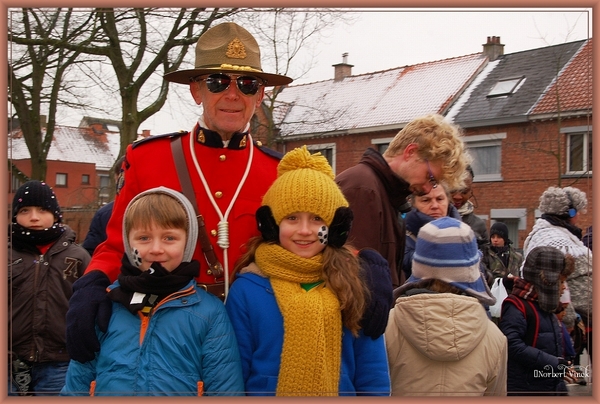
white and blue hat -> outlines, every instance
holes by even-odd
[[[401,295],[406,291],[413,288],[415,284],[424,279],[438,279],[462,290],[468,295],[477,298],[483,305],[493,305],[496,301],[489,288],[479,268],[481,255],[478,249],[475,235],[470,226],[456,219],[449,217],[443,217],[428,223],[421,228],[418,234],[412,265],[412,274],[403,286],[397,289],[397,295]]]

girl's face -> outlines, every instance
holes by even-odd
[[[304,258],[309,258],[313,257],[324,250],[325,245],[319,241],[318,232],[326,225],[322,218],[314,214],[307,212],[297,212],[284,217],[279,226],[279,236],[281,246],[287,250]]]
[[[153,262],[157,262],[170,272],[177,268],[183,260],[187,234],[184,229],[158,227],[155,223],[150,223],[147,228],[143,227],[132,228],[129,233],[128,238],[131,248],[137,250],[142,262],[139,268],[142,272],[148,270]]]
[[[33,206],[28,206],[20,208],[16,215],[16,220],[19,225],[31,230],[43,230],[52,226],[55,221],[54,215],[52,212],[41,207]]]

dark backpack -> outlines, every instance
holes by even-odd
[[[539,332],[539,315],[533,303],[529,300],[524,299],[512,294],[507,296],[503,302],[505,304],[509,302],[522,312],[526,320],[527,328],[524,340],[527,345],[534,347],[536,347],[537,340]]]

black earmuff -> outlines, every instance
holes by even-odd
[[[348,207],[340,207],[336,209],[331,225],[329,227],[328,241],[327,244],[334,247],[339,248],[343,246],[347,241],[352,224],[353,218],[353,211]]]
[[[268,206],[262,206],[256,210],[256,215],[257,227],[265,241],[279,243],[279,226],[277,225],[273,216],[271,208]]]
[[[577,212],[577,211],[574,207],[573,200],[571,195],[570,192],[565,192],[569,201],[568,212],[569,217],[572,218],[576,216]]]
[[[341,207],[336,210],[331,224],[328,229],[327,244],[334,247],[339,248],[343,246],[346,242],[350,231],[353,219],[353,214],[350,208],[346,207]],[[271,210],[270,206],[261,206],[256,212],[257,227],[265,241],[279,243],[279,227],[276,223]]]

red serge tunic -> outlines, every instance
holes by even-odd
[[[86,271],[101,269],[113,282],[119,273],[124,252],[122,229],[124,211],[133,197],[143,191],[154,187],[163,186],[182,192],[171,150],[172,137],[181,136],[183,151],[198,205],[199,211],[202,215],[213,247],[220,262],[224,263],[224,250],[217,245],[217,231],[220,218],[208,196],[190,152],[190,131],[172,134],[149,137],[128,147],[112,215],[107,225],[107,240],[98,246]],[[202,130],[196,125],[193,132],[197,138],[193,142],[196,157],[211,194],[223,215],[227,211],[246,169],[250,153],[250,146],[246,145],[247,135],[235,134],[225,148],[220,137],[214,132]],[[259,235],[255,218],[255,212],[261,204],[263,195],[276,178],[281,153],[254,144],[253,157],[248,175],[234,203],[227,220],[229,224],[229,246],[227,250],[230,278],[235,263],[243,251],[243,246],[251,237]],[[198,283],[215,284],[215,277],[207,273],[208,265],[198,244],[193,257],[201,263]]]

